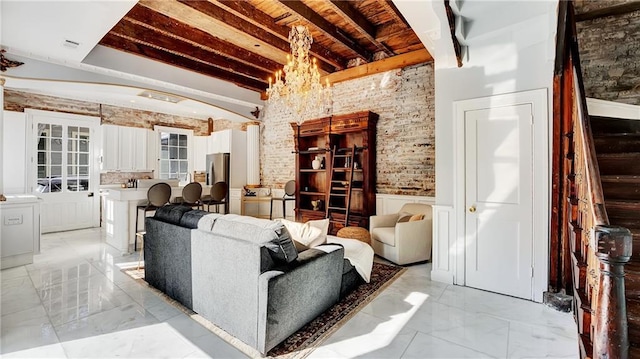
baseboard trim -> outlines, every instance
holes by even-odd
[[[432,270],[431,273],[431,280],[433,281],[440,282],[448,284],[454,284],[453,278],[453,274],[449,272],[445,271],[436,270]]]

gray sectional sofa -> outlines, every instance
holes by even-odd
[[[344,249],[336,244],[323,245],[298,253],[285,227],[280,222],[235,215],[219,215],[178,206],[167,206],[158,211],[154,217],[147,218],[144,250],[145,262],[145,281],[199,314],[230,334],[264,354],[333,305],[362,281],[351,264],[344,257]]]

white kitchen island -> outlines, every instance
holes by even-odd
[[[147,196],[148,186],[145,188],[120,188],[116,185],[105,185],[101,186],[102,206],[102,227],[104,227],[106,235],[106,242],[120,251],[123,255],[132,253],[135,234],[136,206],[147,203]],[[229,213],[240,214],[240,197],[241,189],[237,188],[231,188],[229,196]],[[170,201],[182,196],[183,186],[173,186]],[[143,231],[144,225],[144,219],[142,211],[140,211],[138,228]],[[209,195],[211,186],[203,185],[202,197]],[[224,207],[220,206],[221,213]]]
[[[120,251],[124,254],[132,253],[133,245],[135,237],[135,227],[137,205],[142,205],[147,203],[147,192],[149,188],[104,188],[101,194],[103,197],[103,224],[106,234],[106,242]],[[172,187],[172,193],[170,201],[182,196],[183,186]],[[140,210],[138,227],[141,231],[144,227],[144,214]],[[210,186],[203,186],[203,196],[209,194]]]

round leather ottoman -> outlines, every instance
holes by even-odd
[[[371,237],[369,232],[367,229],[360,227],[351,226],[345,227],[340,229],[337,233],[337,237],[355,239],[361,241],[370,245],[371,243]]]

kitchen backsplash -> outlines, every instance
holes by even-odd
[[[131,179],[140,179],[153,178],[153,172],[108,172],[100,174],[100,185],[115,184],[121,184],[126,182]]]

